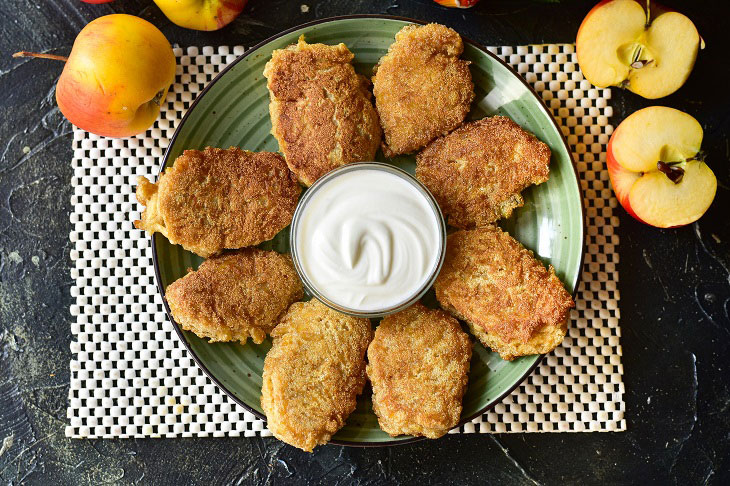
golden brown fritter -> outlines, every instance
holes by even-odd
[[[428,309],[419,303],[409,308],[384,318],[375,331],[375,336],[368,349],[368,360],[367,373],[373,388],[373,408],[378,418],[380,428],[392,436],[407,434],[432,438],[441,437],[458,424],[462,408],[462,399],[467,386],[471,355],[471,342],[457,321],[441,310]]]
[[[271,239],[291,222],[301,189],[280,155],[267,152],[255,153],[232,147],[226,150],[208,147],[204,151],[187,150],[175,160],[173,167],[167,169],[155,185],[142,176],[138,181],[137,200],[146,206],[140,220],[134,222],[136,228],[152,233],[160,231],[169,241],[203,257],[219,254],[223,249],[235,249],[255,245]]]
[[[289,166],[303,184],[310,185],[325,173],[346,163],[373,160],[381,139],[381,130],[375,109],[372,104],[368,80],[355,72],[351,62],[354,56],[345,45],[307,44],[301,36],[298,43],[283,49],[274,51],[264,70],[270,95],[270,114],[272,125],[272,133],[277,140]]]
[[[259,345],[274,327],[291,303],[301,299],[303,295],[302,286],[290,257],[273,251],[266,251],[254,248],[247,248],[233,253],[211,258],[202,263],[198,269],[175,281],[167,287],[165,296],[173,316],[181,327],[213,342],[238,341],[244,344],[249,336]]]
[[[376,105],[384,133],[383,152],[387,157],[414,152],[423,147],[436,137],[447,133],[460,125],[468,113],[474,96],[473,84],[467,61],[458,59],[463,51],[463,41],[456,31],[439,24],[429,24],[424,26],[410,25],[403,28],[396,34],[395,41],[390,47],[388,53],[379,61],[372,79]]]
[[[496,226],[489,226],[481,229],[455,232],[448,237],[446,255],[442,270],[435,283],[436,296],[442,306],[455,316],[467,322],[473,334],[486,346],[499,353],[504,360],[511,360],[519,356],[547,353],[559,345],[565,336],[569,309],[574,306],[574,302],[557,277],[552,266],[547,269],[526,249],[517,241]]]
[[[416,177],[427,186],[438,202],[450,225],[460,228],[482,227],[499,219],[509,217],[513,209],[525,204],[520,192],[531,184],[539,184],[548,180],[551,152],[546,144],[505,116],[494,116],[465,124],[453,132],[434,141],[417,156]]]
[[[266,415],[268,428],[278,439],[303,450],[311,452],[315,446],[327,443],[333,434],[341,428],[356,405],[356,397],[361,393],[366,380],[364,356],[372,336],[370,321],[345,315],[329,308],[314,298],[308,302],[294,303],[271,334],[273,341],[273,346],[266,356],[264,365],[261,404]]]

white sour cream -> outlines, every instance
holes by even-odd
[[[298,262],[309,284],[326,299],[339,306],[358,312],[376,312],[396,307],[418,294],[433,276],[441,258],[443,231],[442,220],[431,204],[427,196],[403,175],[365,164],[357,168],[343,171],[323,181],[309,197],[302,201],[303,206],[296,221],[293,236]]]

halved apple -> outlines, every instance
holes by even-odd
[[[599,87],[622,86],[645,98],[654,99],[669,95],[681,87],[687,79],[693,68],[699,48],[704,47],[701,37],[691,20],[681,13],[669,10],[652,2],[647,10],[635,0],[604,0],[598,4],[587,14],[578,31],[576,42],[577,57],[582,73],[591,83]]]
[[[662,228],[686,225],[699,219],[710,206],[715,196],[717,183],[714,173],[698,156],[703,136],[702,126],[691,116],[673,108],[654,106],[637,111],[628,117],[619,125],[610,138],[607,149],[607,166],[612,186],[619,202],[631,216],[644,223]]]

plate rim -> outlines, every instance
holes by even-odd
[[[171,149],[192,110],[214,84],[238,63],[264,45],[297,30],[325,23],[354,19],[370,19],[393,20],[425,25],[430,22],[401,16],[372,14],[352,14],[323,18],[297,25],[270,36],[247,49],[213,78],[202,90],[187,109],[169,141],[158,170],[157,179],[158,181],[168,162]],[[585,236],[586,232],[584,196],[572,151],[557,121],[543,100],[526,80],[513,68],[483,45],[459,33],[464,42],[469,44],[487,55],[507,69],[511,74],[525,86],[552,123],[567,153],[579,193],[581,227],[579,269],[571,295],[575,297],[582,278],[585,253]],[[166,313],[180,340],[196,364],[212,382],[232,400],[259,419],[266,421],[266,416],[242,401],[225,386],[207,367],[193,350],[185,338],[183,331],[173,317],[165,296],[157,254],[155,234],[149,236],[151,243],[152,256],[156,282]],[[459,423],[450,430],[457,428],[491,410],[526,380],[549,353],[537,355],[535,361],[514,384],[497,397],[489,404],[470,416],[460,419]],[[421,441],[426,438],[417,436],[378,442],[330,440],[329,444],[354,447],[387,447],[407,444]]]

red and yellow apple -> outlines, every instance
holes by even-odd
[[[232,22],[242,11],[248,0],[153,0],[169,20],[181,27],[204,31],[212,31],[220,29]]]
[[[59,108],[66,118],[80,128],[99,135],[111,137],[127,137],[143,132],[152,125],[159,113],[160,107],[175,76],[175,56],[167,39],[154,25],[138,17],[124,14],[114,14],[97,18],[85,26],[77,36],[56,87],[56,97]]]
[[[476,4],[480,0],[434,0],[436,3],[446,7],[455,8],[469,8]]]
[[[576,42],[576,48],[579,65],[586,79],[597,87],[622,86],[645,98],[654,99],[666,96],[674,92],[684,84],[692,70],[699,50],[704,44],[695,26],[689,18],[678,12],[669,10],[652,2],[647,11],[637,0],[603,0],[587,14],[578,31]]]
[[[676,109],[659,106],[653,106],[637,111],[628,117],[619,125],[610,138],[607,149],[607,168],[614,191],[619,202],[631,216],[642,222],[661,228],[682,226],[693,222],[700,218],[710,206],[715,196],[717,183],[714,173],[698,156],[703,136],[702,126],[691,116]]]

